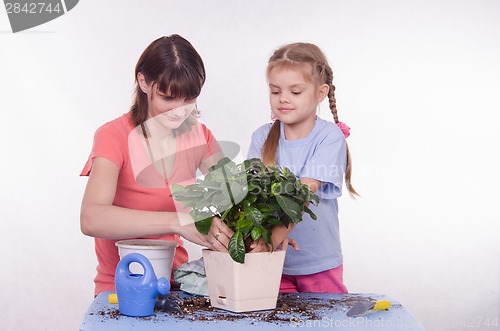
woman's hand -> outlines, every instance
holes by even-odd
[[[208,239],[208,236],[203,234],[199,232],[195,226],[193,221],[193,223],[189,224],[183,225],[178,232],[179,235],[185,239],[191,242],[207,248],[212,248],[211,244]]]
[[[226,224],[222,222],[220,218],[216,217],[213,218],[210,230],[207,236],[207,238],[211,245],[211,249],[218,251],[224,252],[228,252],[228,246],[230,239],[235,232],[229,228]]]
[[[178,234],[187,240],[194,243],[216,251],[228,252],[228,246],[230,239],[234,232],[217,217],[213,218],[211,227],[207,236],[201,233],[196,229],[193,219],[187,214],[183,214],[179,213],[183,216],[180,222],[182,225]]]

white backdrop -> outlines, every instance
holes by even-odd
[[[498,184],[499,157],[493,143],[500,141],[496,120],[500,106],[500,0],[415,1],[380,0],[323,1],[265,0],[237,1],[226,0],[118,1],[82,0],[72,11],[55,20],[22,33],[12,34],[5,11],[0,12],[0,50],[1,168],[0,251],[2,256],[0,330],[76,330],[93,296],[93,281],[96,264],[92,239],[81,234],[79,227],[79,208],[86,180],[78,176],[91,148],[93,134],[97,127],[127,111],[132,99],[134,66],[143,49],[155,38],[177,32],[191,41],[205,60],[208,79],[199,101],[202,118],[219,140],[235,141],[241,145],[240,161],[246,154],[252,131],[269,119],[265,68],[268,57],[277,46],[294,41],[315,42],[325,51],[334,69],[339,115],[352,129],[348,139],[353,159],[353,182],[362,197],[354,201],[346,195],[340,199],[341,234],[345,260],[345,282],[350,292],[383,293],[399,301],[429,330],[491,329],[484,324],[500,316],[500,260]],[[193,259],[199,257],[200,247],[190,246]],[[330,119],[326,104],[321,116]]]

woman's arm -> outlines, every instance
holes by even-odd
[[[82,232],[87,235],[95,237],[114,239],[160,235],[167,233],[178,233],[181,221],[175,213],[142,211],[114,206],[113,203],[116,191],[119,170],[113,162],[104,158],[95,158],[82,202],[80,218]]]
[[[186,213],[147,211],[124,208],[113,205],[118,180],[119,170],[113,162],[104,158],[95,158],[82,202],[80,217],[81,231],[86,235],[94,237],[113,239],[134,238],[167,234],[177,234],[194,243],[214,249],[213,245],[208,240],[212,233],[206,236],[198,232],[194,225],[193,219]],[[223,250],[222,246],[217,249]]]

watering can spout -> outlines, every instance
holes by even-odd
[[[158,281],[157,285],[158,293],[165,295],[169,293],[170,289],[170,283],[166,278],[162,277],[161,277]]]

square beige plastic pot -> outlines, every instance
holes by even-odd
[[[119,251],[120,259],[126,255],[132,253],[139,253],[145,256],[151,262],[157,278],[164,277],[168,280],[171,280],[172,269],[175,252],[178,245],[178,242],[173,241],[154,239],[131,239],[127,240],[122,240],[115,243]],[[130,271],[135,274],[143,274],[144,272],[142,266],[138,263],[134,262],[130,264]]]
[[[285,256],[286,251],[280,250],[280,251],[257,253],[249,253],[245,255],[245,263],[241,264],[233,261],[228,253],[212,251],[205,249],[203,251],[203,257],[207,279],[210,300],[213,307],[219,308],[234,312],[245,312],[272,309],[276,307],[279,288]]]

